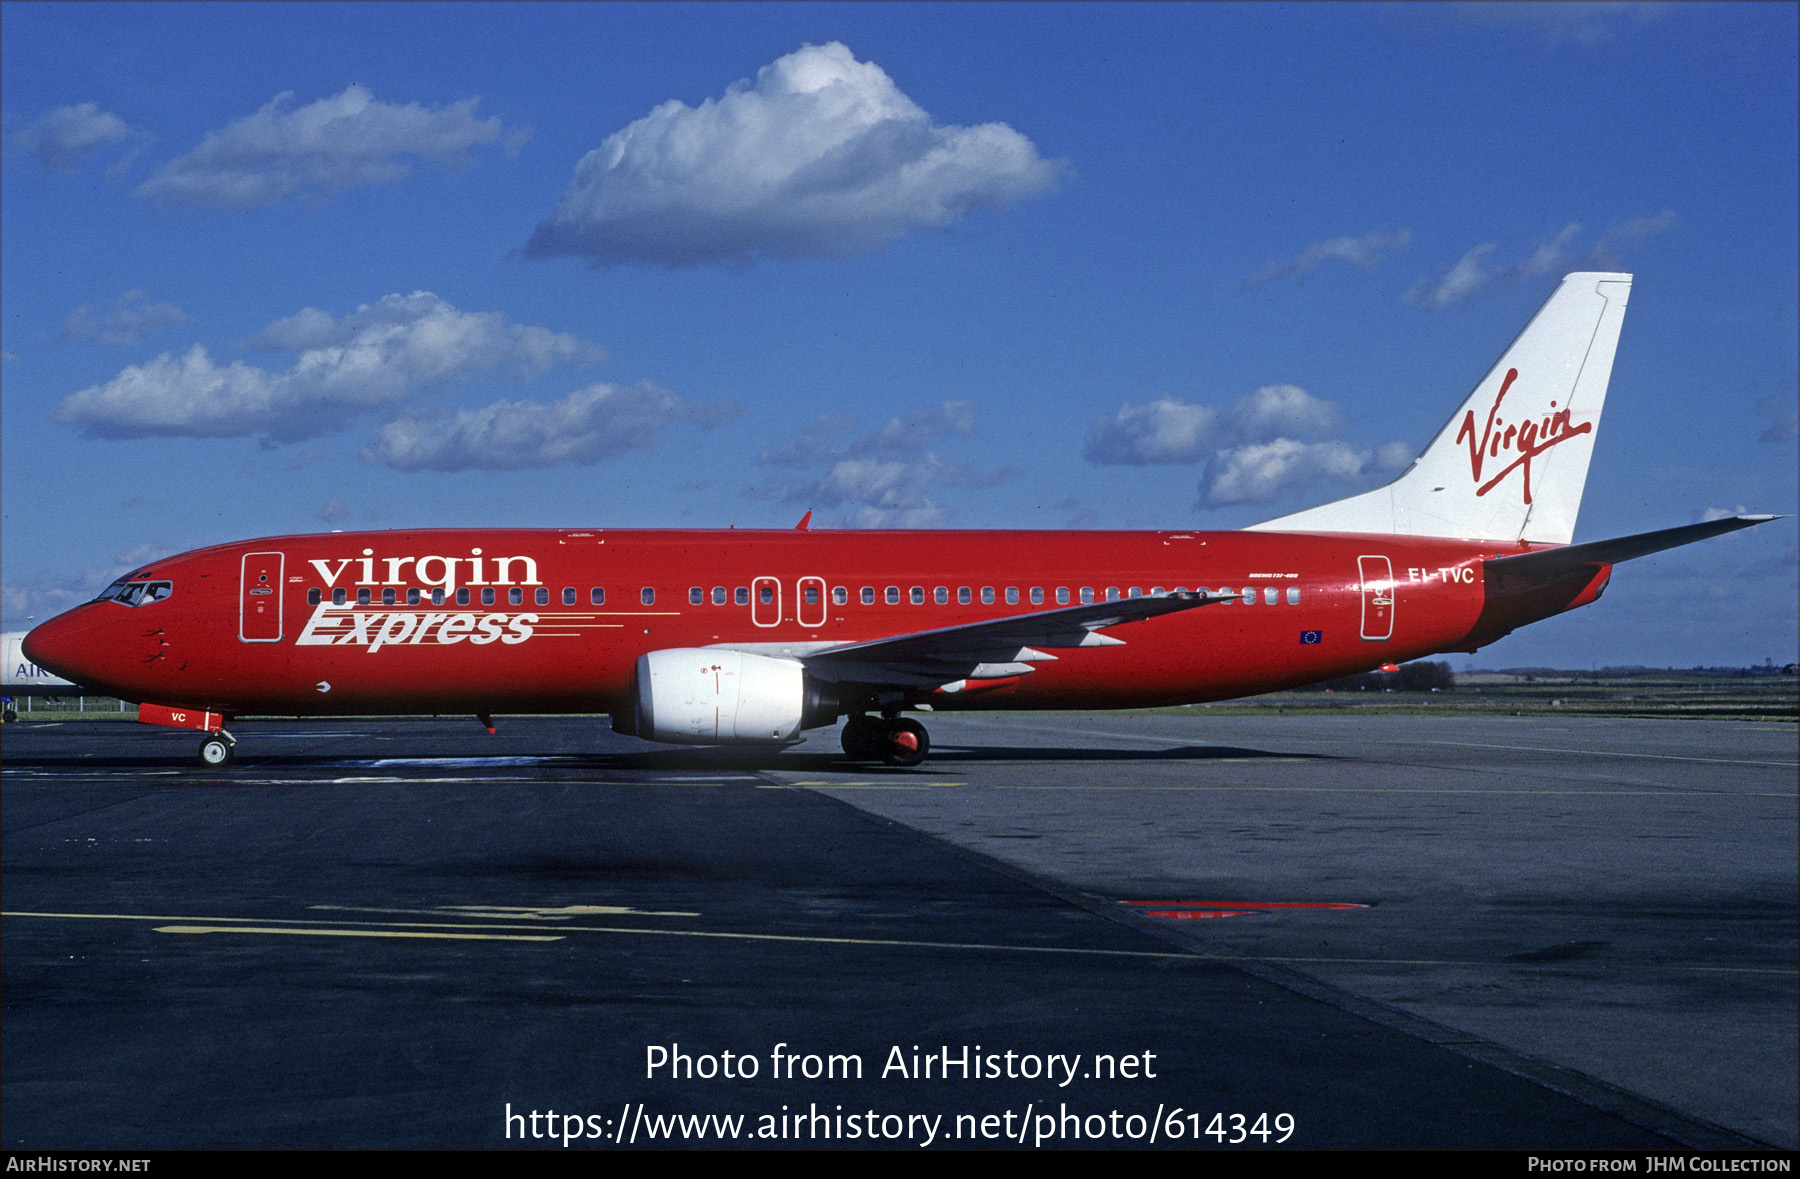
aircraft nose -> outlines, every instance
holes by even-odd
[[[33,628],[22,641],[22,653],[34,664],[58,676],[76,683],[84,683],[83,668],[92,659],[94,622],[87,606],[82,606],[51,619]]]

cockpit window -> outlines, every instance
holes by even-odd
[[[172,582],[167,580],[134,580],[129,576],[115,581],[94,600],[99,601],[113,600],[132,607],[149,605],[172,596]]]

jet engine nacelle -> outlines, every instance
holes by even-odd
[[[781,744],[795,739],[802,728],[831,723],[838,713],[827,686],[809,682],[802,665],[797,661],[728,650],[690,648],[657,650],[639,657],[636,666],[635,735],[657,741],[687,744]]]

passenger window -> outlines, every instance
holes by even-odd
[[[915,586],[910,588],[910,600],[912,605],[923,605],[925,598],[924,589],[920,586]]]
[[[898,604],[900,601],[900,591],[898,587],[894,586],[888,586],[885,592],[885,599],[888,604]]]
[[[1287,603],[1294,606],[1300,602],[1300,590],[1296,587],[1288,587],[1286,591]]]
[[[839,586],[832,589],[832,600],[835,605],[843,605],[847,603],[848,599],[848,592],[845,587]]]
[[[367,588],[358,589],[357,596],[357,605],[371,605],[371,590]]]
[[[407,589],[407,604],[412,605],[419,605],[421,602],[421,595],[420,590],[415,587]],[[438,592],[441,594],[441,588]]]
[[[385,588],[382,592],[382,605],[392,606],[396,604],[396,590],[392,588]]]
[[[523,590],[518,587],[513,587],[508,590],[508,602],[512,605],[519,605],[523,604]]]
[[[1136,586],[1132,586],[1127,590],[1128,597],[1134,598],[1142,596],[1142,589]]]
[[[1056,602],[1063,605],[1069,604],[1070,598],[1068,587],[1058,587],[1056,591]]]
[[[548,605],[550,600],[548,588],[543,587],[537,588],[534,595],[535,603],[540,606]]]
[[[1091,604],[1094,600],[1094,592],[1092,588],[1083,586],[1080,590],[1080,600],[1082,604]]]
[[[1255,587],[1243,587],[1241,594],[1244,604],[1249,605],[1254,605],[1256,601]]]
[[[767,584],[763,584],[758,587],[758,597],[761,604],[771,604],[774,600],[774,587]]]
[[[735,604],[740,605],[747,605],[750,601],[749,588],[740,586],[735,588],[734,595]]]
[[[342,587],[333,589],[332,594],[332,600],[334,605],[343,605],[346,601],[346,591]]]
[[[726,588],[722,586],[715,586],[712,591],[712,601],[714,605],[727,605],[728,595]]]
[[[876,593],[874,588],[865,586],[860,590],[860,600],[864,605],[874,604],[876,597]]]
[[[1007,587],[1005,591],[1005,602],[1009,605],[1015,605],[1020,602],[1019,591],[1017,587]]]
[[[443,605],[445,598],[445,591],[441,588],[433,588],[431,595],[431,600],[433,605]]]
[[[695,586],[690,588],[689,595],[690,604],[697,605],[704,604],[704,592],[702,587]]]
[[[947,587],[940,586],[935,588],[933,595],[934,600],[936,604],[948,604],[949,598],[949,593]]]
[[[985,605],[990,605],[995,603],[995,592],[993,586],[982,587],[981,596],[981,602]]]
[[[1119,590],[1115,587],[1106,587],[1105,592],[1105,600],[1110,601],[1115,601],[1119,599]]]
[[[805,604],[811,605],[815,605],[819,603],[819,587],[815,584],[807,584],[803,591],[803,599]]]
[[[312,588],[308,590],[307,601],[309,605],[316,606],[320,604],[322,599],[322,592],[317,588]]]
[[[1030,600],[1031,604],[1043,604],[1045,599],[1042,587],[1032,587],[1030,591]],[[1066,601],[1066,590],[1064,600]]]
[[[577,593],[574,587],[564,587],[562,595],[562,604],[569,606],[575,605],[577,601]]]
[[[647,605],[655,604],[655,590],[651,587],[644,587],[641,591],[641,600],[642,604]]]
[[[486,587],[481,590],[481,604],[485,606],[492,606],[495,602],[495,590],[491,587]]]
[[[972,601],[972,593],[970,587],[959,587],[957,594],[957,599],[959,604],[970,604]]]
[[[1264,592],[1264,603],[1270,605],[1278,604],[1278,589],[1275,587],[1265,587]]]
[[[456,604],[465,606],[469,604],[471,595],[469,589],[465,587],[456,590]]]

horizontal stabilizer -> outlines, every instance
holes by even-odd
[[[1602,564],[1612,564],[1681,546],[1780,518],[1776,515],[1743,515],[1623,537],[1492,559],[1484,562],[1486,568],[1497,573],[1550,580]]]

